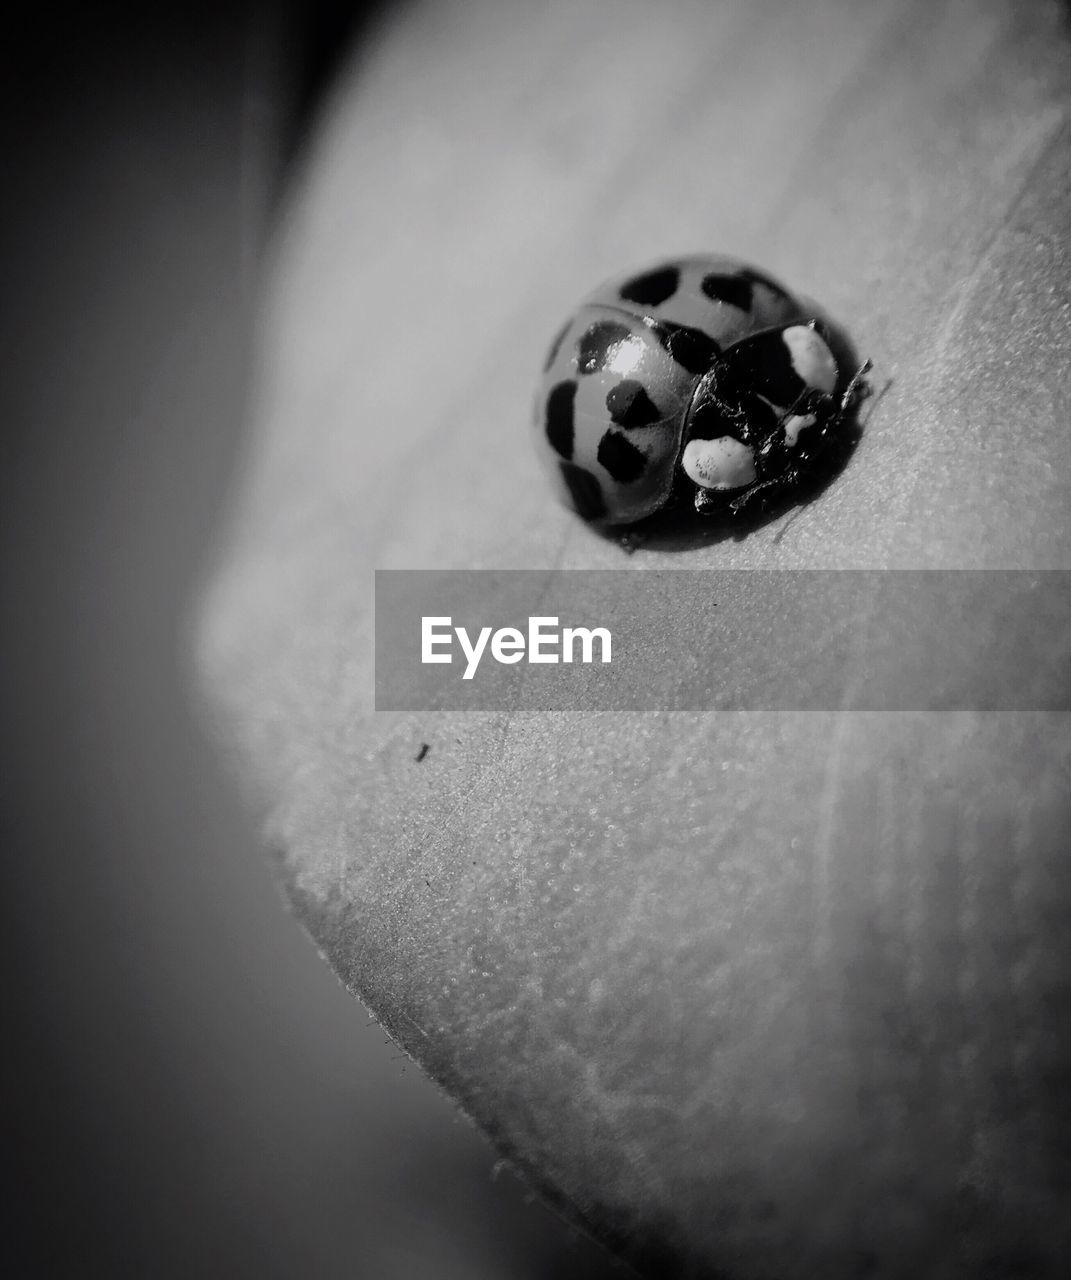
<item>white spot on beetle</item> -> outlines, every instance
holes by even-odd
[[[782,336],[789,351],[793,367],[801,379],[810,387],[832,394],[836,386],[838,373],[836,363],[828,346],[816,331],[808,326],[796,325],[784,330]]]
[[[682,457],[682,464],[687,475],[696,483],[704,488],[722,491],[745,487],[757,479],[752,449],[732,437],[726,436],[710,440],[692,440],[686,445]]]
[[[801,431],[815,424],[817,418],[812,414],[807,415],[793,415],[786,419],[784,423],[785,436],[787,445],[791,447],[795,446]]]

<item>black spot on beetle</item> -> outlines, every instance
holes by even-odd
[[[642,475],[646,467],[647,460],[646,455],[621,433],[611,429],[604,434],[600,441],[597,452],[597,460],[614,480],[623,484],[631,483]]]
[[[753,284],[760,284],[783,299],[792,301],[791,296],[785,288],[776,281],[764,274],[751,268],[742,268],[738,274]]]
[[[545,432],[551,447],[562,457],[568,460],[572,458],[574,446],[574,403],[577,390],[577,382],[571,380],[557,383],[547,395],[545,414]]]
[[[739,274],[710,273],[704,277],[701,283],[701,289],[705,296],[714,301],[726,303],[746,312],[750,310],[753,298],[753,282],[748,278]]]
[[[720,347],[709,335],[699,329],[660,321],[652,327],[661,344],[674,360],[693,375],[699,375],[708,371],[720,354]]]
[[[601,320],[590,325],[579,339],[577,346],[578,369],[581,374],[591,374],[603,367],[609,361],[611,351],[632,334],[629,327],[617,321]]]
[[[591,472],[570,462],[560,462],[559,466],[562,477],[569,491],[575,510],[584,518],[590,520],[598,519],[606,515],[606,506],[599,481]]]
[[[548,372],[556,358],[562,343],[572,323],[571,319],[564,324],[551,343],[543,368],[544,373]]]
[[[614,386],[606,395],[606,405],[614,422],[627,429],[647,426],[660,420],[661,414],[641,383],[633,379],[625,379]]]
[[[667,265],[628,280],[620,289],[619,295],[622,300],[634,302],[643,305],[657,306],[674,295],[679,285],[680,275],[679,268]]]

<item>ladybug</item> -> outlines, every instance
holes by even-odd
[[[774,279],[728,256],[696,256],[669,261],[607,282],[589,295],[551,343],[536,404],[535,426],[541,450],[564,500],[586,519],[603,524],[631,524],[689,496],[700,514],[734,513],[790,490],[816,471],[859,402],[867,395],[868,360],[847,380],[833,354],[829,328]]]

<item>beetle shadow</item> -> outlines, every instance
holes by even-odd
[[[767,500],[753,503],[736,514],[727,507],[723,513],[701,515],[695,511],[690,496],[678,493],[663,509],[626,529],[603,528],[597,531],[608,540],[617,542],[629,555],[640,549],[667,552],[685,551],[730,540],[740,541],[756,531],[780,519],[792,509],[802,511],[819,497],[846,468],[878,406],[893,383],[890,377],[876,394],[872,393],[846,418],[836,439],[832,441],[813,471],[787,491],[772,494]],[[839,368],[855,371],[862,363],[857,350],[841,328],[816,307],[813,311],[827,327],[831,348]]]

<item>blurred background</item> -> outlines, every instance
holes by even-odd
[[[528,1196],[480,1138],[343,991],[283,907],[258,844],[190,710],[183,643],[187,608],[226,494],[241,430],[265,246],[333,72],[383,16],[377,8],[318,0],[308,5],[95,7],[72,17],[52,8],[10,20],[2,92],[2,269],[3,835],[8,882],[7,1145],[13,1172],[2,1245],[6,1275],[136,1276],[596,1277],[622,1273]]]

